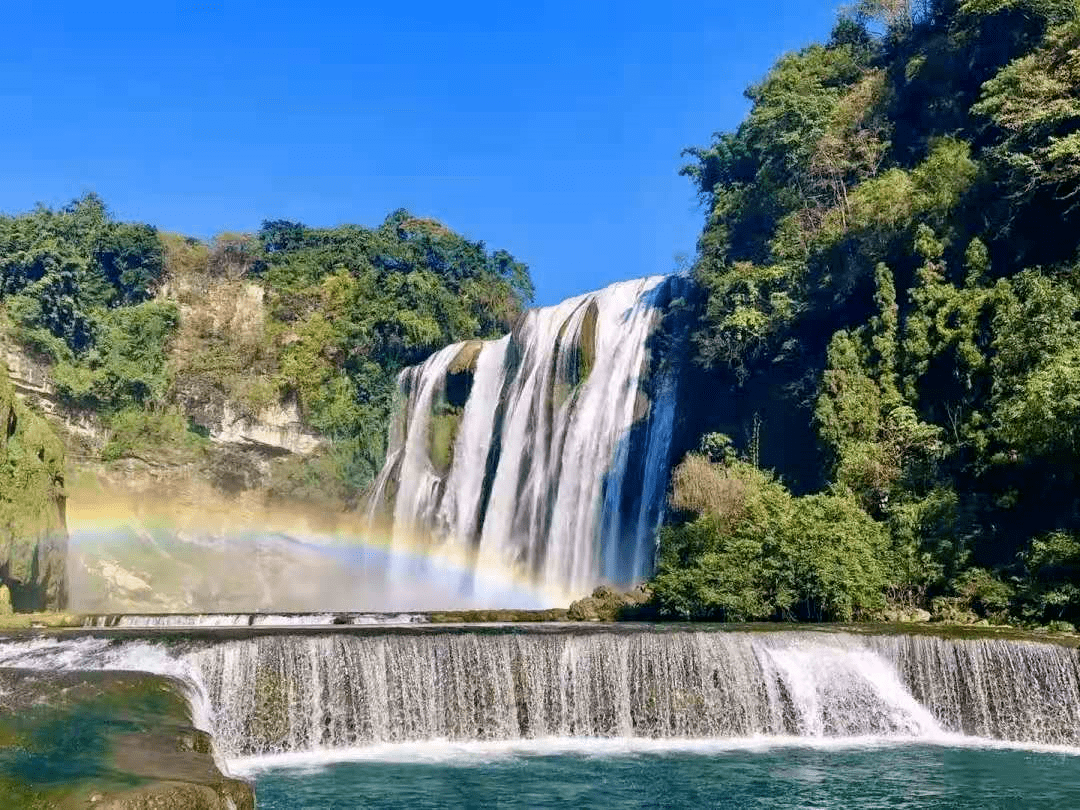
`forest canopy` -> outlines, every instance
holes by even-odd
[[[193,399],[228,398],[252,414],[275,402],[295,401],[306,424],[330,440],[327,452],[292,469],[281,486],[299,496],[329,490],[352,503],[381,465],[397,372],[450,342],[503,335],[534,295],[528,268],[509,254],[454,233],[439,222],[396,210],[378,227],[315,228],[283,220],[265,221],[255,234],[224,234],[206,241],[160,232],[151,226],[116,221],[100,198],[90,193],[57,210],[40,206],[27,214],[0,217],[0,285],[6,329],[16,342],[50,366],[60,396],[67,404],[96,412],[112,429],[106,456],[114,458],[152,448],[195,448],[201,438],[181,407]],[[215,308],[215,297],[241,302],[254,291],[254,318],[233,311],[231,321]]]
[[[718,133],[710,145],[688,150],[687,174],[708,212],[693,273],[702,289],[695,352],[712,385],[730,391],[742,414],[783,413],[755,428],[753,443],[728,440],[750,434],[745,425],[717,415],[698,455],[689,457],[673,478],[674,517],[663,533],[655,593],[669,613],[704,618],[846,618],[874,616],[885,602],[993,620],[1077,622],[1080,610],[1080,288],[1080,6],[1073,0],[863,0],[840,17],[828,41],[785,56],[747,94],[752,110],[736,131]],[[819,568],[838,558],[835,578],[807,573],[813,592],[800,595],[784,585],[783,575],[809,546]],[[705,480],[725,497],[694,500],[689,494]]]

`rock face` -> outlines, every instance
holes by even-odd
[[[179,684],[160,676],[130,672],[73,672],[57,673],[0,668],[0,807],[66,808],[91,807],[113,810],[254,810],[254,795],[250,785],[223,775],[213,759],[210,735],[193,727],[189,707]]]
[[[254,450],[271,455],[310,455],[324,443],[322,438],[305,427],[295,402],[274,403],[260,409],[255,413],[247,413],[215,392],[189,387],[180,392],[180,399],[185,411],[194,423],[205,429],[210,440],[216,444]]]
[[[50,424],[62,433],[68,447],[78,454],[99,451],[107,439],[107,429],[95,415],[68,407],[59,399],[47,365],[32,358],[4,339],[0,353],[7,368],[6,377],[20,397],[31,403],[48,418]]]
[[[67,600],[66,574],[67,532],[65,520],[64,447],[43,418],[31,411],[19,400],[4,368],[0,364],[0,584],[9,588],[11,604],[16,611],[34,611],[65,608]]]
[[[297,404],[291,401],[273,402],[252,411],[230,401],[217,390],[188,382],[177,389],[177,400],[192,423],[201,428],[218,449],[227,453],[246,453],[259,468],[260,479],[267,477],[265,459],[289,455],[308,456],[326,444],[322,437],[305,426]],[[68,406],[59,398],[47,364],[37,361],[7,339],[0,342],[0,357],[7,363],[8,377],[18,395],[35,406],[61,434],[73,456],[97,457],[108,440],[108,428],[96,413]]]

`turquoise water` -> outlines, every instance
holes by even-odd
[[[981,748],[910,745],[873,745],[832,748],[783,747],[768,749],[629,753],[613,756],[608,753],[463,753],[431,756],[418,745],[412,757],[407,750],[390,759],[279,767],[254,772],[259,810],[324,810],[328,808],[589,808],[755,808],[816,808],[820,810],[917,809],[1080,808],[1080,756],[1067,753]]]

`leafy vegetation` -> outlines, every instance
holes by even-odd
[[[281,494],[331,493],[340,500],[353,501],[380,467],[397,372],[449,342],[503,334],[533,295],[528,269],[509,254],[463,238],[436,222],[396,210],[377,229],[354,226],[320,229],[284,221],[267,221],[256,234],[222,234],[208,242],[158,232],[149,226],[115,222],[98,196],[88,195],[56,211],[41,207],[25,215],[0,217],[0,286],[8,332],[18,343],[49,365],[59,395],[67,404],[98,413],[111,428],[104,455],[113,458],[174,450],[198,452],[202,439],[187,417],[201,405],[226,402],[242,415],[255,416],[272,406],[296,405],[304,423],[329,441],[319,458],[283,465],[273,488]]]
[[[778,412],[762,393],[782,399],[785,418],[761,423],[759,446],[740,452],[713,436],[681,466],[672,484],[676,517],[663,533],[655,591],[662,609],[683,616],[837,618],[872,615],[884,597],[902,605],[957,609],[975,618],[1037,622],[1080,620],[1080,488],[1080,104],[1080,6],[1073,0],[864,0],[840,19],[827,42],[784,57],[747,94],[753,109],[736,131],[718,134],[710,146],[688,150],[693,161],[684,171],[696,185],[708,210],[694,273],[703,291],[696,354],[715,386],[734,391],[739,414]],[[738,436],[747,419],[713,415],[710,428]],[[787,452],[804,434],[817,439],[817,454]],[[741,459],[760,455],[768,474]]]
[[[65,475],[63,446],[42,417],[31,410],[19,400],[7,376],[7,367],[0,363],[0,473],[0,585],[10,592],[11,604],[19,611],[62,609],[67,603],[66,569],[66,532],[63,509]]]

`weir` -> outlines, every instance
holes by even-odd
[[[716,739],[779,737],[812,740],[861,737],[948,742],[971,738],[1070,746],[1080,745],[1080,658],[1074,649],[1052,644],[996,639],[951,640],[930,636],[878,636],[810,631],[755,632],[635,627],[589,630],[508,626],[446,630],[420,625],[388,629],[375,626],[287,634],[253,630],[248,638],[227,630],[117,639],[107,631],[81,631],[82,638],[41,638],[0,644],[0,665],[44,669],[112,669],[149,671],[176,677],[189,685],[196,721],[212,733],[218,753],[226,759],[265,754],[343,749],[375,744],[426,741],[506,741],[560,738]]]
[[[396,547],[445,546],[561,593],[582,593],[602,582],[629,586],[652,571],[656,530],[661,519],[671,460],[681,341],[662,329],[663,314],[684,291],[685,278],[659,276],[619,284],[524,314],[510,335],[495,341],[473,341],[445,347],[422,364],[402,371],[385,465],[373,488],[369,515],[373,533],[388,533]]]

